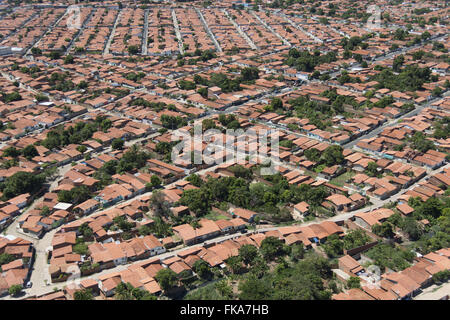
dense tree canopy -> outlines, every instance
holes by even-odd
[[[63,202],[77,204],[81,203],[91,198],[91,193],[87,187],[85,186],[76,186],[69,190],[61,190],[58,194],[58,201]]]
[[[250,81],[255,80],[259,78],[259,72],[258,68],[254,67],[246,67],[241,70],[241,77],[243,81]]]
[[[169,268],[166,268],[159,270],[156,275],[155,278],[163,290],[166,291],[176,286],[178,282],[178,278],[175,272]]]
[[[323,300],[330,299],[332,292],[324,286],[323,278],[330,279],[332,274],[330,266],[327,259],[314,255],[309,255],[308,257],[291,265],[283,263],[272,272],[266,272],[261,279],[251,274],[244,280],[240,282],[239,287],[239,299],[260,300],[267,300],[271,299],[282,300]]]
[[[409,65],[404,68],[397,75],[389,69],[384,69],[379,73],[371,79],[378,82],[377,89],[386,88],[393,90],[406,91],[413,91],[420,90],[425,82],[429,82],[431,74],[431,70],[428,68],[421,68],[416,65]]]
[[[243,263],[244,263],[247,265],[252,264],[252,263],[258,255],[258,250],[255,246],[248,244],[246,245],[244,245],[239,248],[239,255]]]
[[[261,242],[261,246],[260,249],[262,254],[266,260],[272,260],[283,253],[283,242],[279,239],[271,236],[266,238]]]
[[[24,193],[28,193],[32,194],[40,190],[44,183],[45,179],[44,175],[40,174],[37,175],[33,173],[26,172],[20,171],[9,177],[2,183],[0,184],[0,188],[3,193],[3,198],[8,199]]]
[[[398,247],[392,246],[385,244],[380,243],[366,252],[366,255],[374,261],[374,263],[384,271],[385,267],[387,267],[395,271],[400,271],[410,266],[410,264],[413,260],[415,256],[414,252],[405,249],[401,249]]]
[[[287,61],[284,62],[288,65],[295,68],[300,71],[308,72],[312,72],[315,68],[317,66],[324,63],[328,63],[332,62],[337,61],[337,57],[335,52],[331,51],[323,55],[320,55],[320,51],[317,51],[312,54],[307,51],[300,51],[295,48],[289,50]]]
[[[340,145],[331,145],[325,149],[321,154],[317,149],[313,148],[305,150],[304,154],[308,160],[315,162],[319,164],[323,164],[327,166],[332,166],[336,164],[341,164],[344,162],[343,149]]]
[[[138,288],[133,287],[130,283],[126,283],[122,282],[116,287],[114,298],[117,300],[156,300],[156,297],[148,292],[148,291]]]
[[[93,300],[93,296],[92,291],[91,289],[81,289],[83,290],[79,290],[74,293],[74,300]]]

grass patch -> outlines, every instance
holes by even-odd
[[[441,285],[437,287],[432,290],[432,292],[435,292],[441,288],[442,288],[443,285]]]
[[[308,215],[304,218],[304,222],[307,222],[315,220],[316,218],[314,215],[310,214]]]
[[[343,187],[345,182],[349,179],[353,177],[356,173],[352,171],[348,171],[330,180],[330,183],[337,186],[342,187]]]
[[[318,174],[323,171],[326,167],[326,165],[324,164],[322,164],[318,166],[313,170]]]
[[[214,221],[223,219],[227,220],[231,219],[228,216],[221,214],[217,212],[211,211],[211,212],[204,216],[204,218],[211,220],[215,220]]]
[[[315,179],[316,177],[317,179],[318,173],[310,170],[305,169],[307,170],[304,170],[304,174],[309,176]]]
[[[326,209],[328,208],[321,207],[317,207],[316,210],[316,214],[318,215],[330,217],[335,216],[335,213],[330,210]]]
[[[225,296],[223,296],[221,292],[216,289],[215,285],[217,282],[217,280],[213,281],[210,282],[210,283],[203,285],[198,288],[191,291],[187,293],[183,299],[184,300],[229,300],[229,298]]]
[[[406,249],[403,249],[397,246],[391,246],[387,244],[380,243],[367,251],[365,255],[374,261],[375,264],[383,270],[387,267],[392,270],[396,271],[400,271],[410,266],[415,256],[414,252]]]
[[[275,225],[280,227],[284,226],[290,226],[295,224],[299,222],[295,220],[293,220],[291,221],[282,222]]]

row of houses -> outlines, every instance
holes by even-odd
[[[0,279],[0,296],[8,295],[8,289],[14,285],[18,285],[24,288],[30,277],[31,269],[30,269],[34,259],[34,249],[31,242],[20,238],[9,235],[5,236],[0,236],[0,255],[11,257],[10,261],[0,265],[1,270]]]
[[[399,272],[391,272],[382,274],[380,278],[373,282],[368,279],[362,281],[361,289],[350,289],[345,292],[333,295],[332,300],[409,300],[421,293],[423,289],[429,287],[432,283],[432,276],[438,272],[450,269],[450,248],[444,248],[415,259],[414,265]],[[365,270],[355,259],[348,255],[339,259],[339,268],[350,276],[358,276],[364,279]]]

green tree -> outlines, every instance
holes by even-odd
[[[444,91],[438,86],[436,87],[432,90],[433,97],[434,96],[438,97],[442,96],[442,95]]]
[[[402,230],[406,233],[408,234],[409,239],[413,241],[417,241],[421,236],[422,235],[422,231],[419,225],[414,218],[410,217],[404,218]]]
[[[39,155],[39,154],[36,148],[32,145],[27,145],[22,151],[23,156],[30,160],[34,157]]]
[[[380,243],[372,248],[365,253],[369,258],[373,260],[374,264],[381,268],[383,270],[387,267],[391,269],[396,271],[400,271],[410,266],[410,264],[416,256],[414,252],[410,250],[403,249],[399,247],[393,246],[386,244]]]
[[[2,93],[2,95],[1,100],[5,102],[5,103],[9,103],[15,101],[19,101],[23,99],[19,93],[20,92],[15,91],[8,94]]]
[[[348,289],[357,288],[361,288],[360,282],[360,278],[359,277],[351,276],[347,281],[347,287]]]
[[[76,150],[80,152],[81,153],[85,153],[83,152],[87,151],[87,147],[83,145],[78,145],[80,146],[77,146]]]
[[[72,200],[74,204],[78,204],[83,202],[91,198],[91,193],[87,187],[85,186],[77,186],[71,189],[72,196]]]
[[[233,296],[233,290],[231,286],[229,284],[228,286],[227,280],[221,280],[217,282],[216,282],[214,286],[221,296],[227,299],[231,299]]]
[[[191,211],[195,213],[197,217],[205,215],[208,211],[210,207],[208,194],[202,189],[190,189],[184,191],[182,195],[180,200],[179,200],[182,205],[188,206]]]
[[[152,175],[151,178],[151,184],[153,188],[157,188],[161,186],[162,182],[162,181],[158,176],[154,175]]]
[[[93,300],[93,296],[92,291],[91,289],[83,289],[76,291],[74,294],[74,300]]]
[[[130,231],[133,227],[134,226],[132,222],[129,222],[125,216],[117,216],[113,218],[113,221],[118,228],[123,231],[126,232]]]
[[[206,280],[211,278],[212,274],[209,265],[206,261],[200,259],[195,262],[193,266],[193,270],[196,272],[199,277]]]
[[[142,289],[133,287],[130,283],[126,283],[122,282],[116,287],[114,298],[117,300],[156,300],[156,298],[147,291]]]
[[[15,158],[19,156],[21,152],[14,147],[7,147],[3,152],[2,156],[5,157],[10,157]]]
[[[261,243],[260,249],[262,254],[266,260],[272,260],[283,253],[283,242],[279,239],[275,237],[270,236],[270,237],[265,238]]]
[[[336,145],[332,145],[332,146],[327,147],[322,154],[320,158],[320,162],[325,164],[327,166],[332,166],[336,164],[341,164],[344,162],[343,149],[341,146]]]
[[[83,236],[83,239],[88,239],[92,237],[93,235],[93,231],[91,227],[90,228],[87,222],[85,222],[81,224],[77,231],[78,233],[79,234]]]
[[[115,160],[111,160],[107,162],[102,166],[101,171],[103,171],[110,175],[111,175],[115,174],[117,170],[118,162]]]
[[[202,97],[206,99],[208,95],[208,89],[204,87],[201,87],[197,89],[197,93],[199,93]]]
[[[15,196],[25,193],[34,193],[40,190],[46,178],[42,175],[37,175],[33,173],[25,172],[21,171],[16,173],[10,177],[6,179],[2,186],[3,188],[3,198],[9,199]]]
[[[340,240],[338,235],[337,234],[333,234],[328,237],[324,245],[323,246],[324,250],[328,256],[328,257],[333,258],[337,257],[343,254],[344,243]]]
[[[164,193],[158,190],[154,192],[153,192],[152,196],[150,200],[150,208],[152,209],[153,213],[156,217],[168,216],[170,212],[170,208],[168,203],[165,199],[165,197]]]
[[[123,148],[124,144],[124,140],[116,138],[112,141],[111,146],[113,150],[121,150]]]
[[[238,297],[242,300],[264,300],[273,293],[273,287],[271,287],[270,283],[261,279],[259,279],[253,275],[251,275],[245,280],[240,282],[238,287],[240,292]]]
[[[47,206],[43,206],[42,211],[41,209],[40,215],[41,215],[45,217],[49,216],[51,212],[50,211],[49,207]]]
[[[178,85],[180,89],[185,90],[192,90],[196,89],[196,84],[193,82],[185,80],[181,79],[183,80],[178,81]]]
[[[165,154],[170,154],[172,151],[172,144],[171,144],[167,142],[164,141],[157,143],[155,147],[155,151],[160,154],[167,155]]]
[[[16,285],[12,285],[8,290],[9,294],[14,297],[17,297],[22,291],[22,286],[18,284],[14,284]]]
[[[417,216],[427,218],[437,218],[441,216],[444,204],[435,197],[431,197],[426,200],[426,201],[421,203],[416,209],[417,210],[413,213]]]
[[[83,186],[76,186],[74,187],[70,190],[61,190],[58,194],[58,201],[63,202],[77,204],[81,203],[91,198],[91,193],[87,187],[82,185]]]
[[[77,239],[77,243],[73,246],[73,252],[82,255],[87,255],[89,252],[88,246],[85,244],[83,239]]]
[[[136,55],[139,51],[139,50],[138,46],[134,45],[128,46],[128,50],[127,48],[129,54],[132,55]]]
[[[282,100],[278,97],[276,97],[272,99],[270,105],[272,106],[273,110],[281,109],[283,108],[283,104]]]
[[[31,50],[32,54],[35,55],[40,55],[42,54],[42,50],[36,47],[33,47]]]
[[[246,67],[241,70],[241,76],[244,82],[245,81],[250,81],[254,80],[259,79],[259,72],[258,68],[254,67]]]
[[[394,233],[392,226],[389,222],[386,221],[380,224],[376,224],[372,226],[372,232],[381,237],[388,238],[393,238],[395,234]]]
[[[52,51],[49,56],[52,60],[56,60],[60,58],[61,57],[61,53],[58,51]]]
[[[152,227],[152,232],[155,236],[159,238],[164,237],[168,237],[166,236],[172,235],[172,233],[170,225],[166,223],[159,217],[155,217],[154,219],[154,223]]]
[[[303,243],[298,243],[300,244],[296,244],[291,247],[291,251],[290,255],[292,260],[295,261],[299,260],[304,258],[305,250]]]
[[[64,59],[64,64],[72,64],[74,62],[74,58],[73,56],[69,54],[70,55],[67,55]]]
[[[258,250],[255,246],[248,244],[247,244],[240,247],[238,253],[239,251],[239,255],[244,264],[247,265],[252,264],[255,259],[258,255]]]
[[[242,262],[239,256],[234,256],[230,257],[225,261],[230,271],[234,274],[236,274],[240,272],[242,268]]]
[[[186,120],[185,120],[180,116],[176,116],[166,115],[164,113],[161,117],[161,120],[163,127],[174,130],[186,124]]]
[[[253,178],[253,174],[251,170],[241,165],[235,165],[230,168],[230,171],[232,171],[236,178],[251,179]]]
[[[36,93],[35,98],[37,101],[38,102],[42,102],[49,101],[49,100],[48,96],[47,96],[43,94],[37,94]]]
[[[163,290],[166,291],[176,286],[178,282],[178,278],[175,272],[169,268],[166,268],[159,270],[156,275],[155,278]]]
[[[305,150],[304,154],[307,159],[314,162],[318,162],[320,159],[320,151],[315,148],[311,148],[306,150]]]
[[[0,254],[0,266],[4,264],[10,263],[11,262],[15,260],[15,257],[12,255],[7,253],[4,253]]]
[[[376,162],[372,161],[371,160],[368,164],[366,169],[365,172],[368,176],[373,177],[377,176],[378,172],[378,166]]]
[[[400,28],[396,29],[396,30],[394,34],[394,40],[405,40],[405,39],[408,35],[408,31],[406,31]]]
[[[185,179],[190,182],[193,185],[197,187],[201,187],[201,186],[203,182],[199,175],[196,174],[192,174]]]
[[[438,284],[440,284],[446,282],[450,279],[450,270],[447,269],[447,270],[440,271],[436,273],[432,276],[432,279],[433,283]]]
[[[70,203],[72,200],[72,195],[70,190],[61,190],[58,194],[58,201],[61,202]]]
[[[204,131],[212,129],[214,129],[216,128],[216,124],[215,124],[214,120],[210,119],[204,119],[202,122],[202,130]]]
[[[349,232],[345,235],[343,239],[344,249],[348,250],[362,246],[366,244],[370,241],[370,238],[363,229],[354,229]]]
[[[398,56],[394,58],[393,65],[393,70],[397,72],[399,72],[404,63],[405,59],[403,55],[398,55]]]

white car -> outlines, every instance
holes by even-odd
[[[28,281],[26,285],[26,288],[31,288],[32,286],[32,282],[30,281]]]

